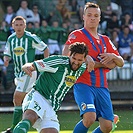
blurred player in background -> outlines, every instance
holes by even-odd
[[[48,57],[49,56],[49,52],[47,46],[44,42],[40,40],[41,39],[34,34],[30,34],[32,33],[25,31],[26,25],[26,21],[23,17],[19,16],[18,16],[14,18],[12,22],[12,25],[15,31],[16,32],[9,36],[7,41],[4,53],[4,65],[7,67],[9,64],[10,59],[13,59],[15,67],[14,66],[15,75],[15,79],[16,89],[14,93],[14,95],[13,102],[15,107],[14,110],[13,116],[13,120],[11,128],[7,129],[7,131],[2,132],[5,133],[11,133],[13,129],[20,120],[20,119],[22,115],[22,102],[27,92],[29,92],[32,87],[32,86],[36,79],[38,73],[34,72],[32,77],[27,76],[23,70],[22,72],[22,65],[23,65],[28,62],[33,62],[35,58],[35,49],[37,49],[41,51],[44,51],[44,57]]]
[[[98,34],[97,30],[100,20],[101,15],[101,11],[98,5],[93,3],[87,2],[84,8],[83,21],[84,19],[84,28],[77,30],[76,30],[71,33],[70,34],[66,43],[63,50],[63,55],[68,55],[68,47],[75,42],[84,42],[88,47],[88,54],[92,57],[95,62],[95,68],[91,72],[85,71],[83,75],[79,78],[74,86],[74,93],[75,99],[79,107],[80,111],[80,115],[83,119],[77,123],[75,127],[73,132],[76,133],[87,133],[87,132],[92,124],[97,120],[99,121],[99,126],[92,132],[95,133],[109,133],[112,129],[112,123],[114,118],[112,105],[109,91],[107,82],[106,73],[112,69],[117,66],[121,67],[124,65],[124,61],[111,41],[107,36]]]

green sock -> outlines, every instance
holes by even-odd
[[[16,126],[13,131],[13,133],[27,133],[29,130],[31,126],[31,122],[28,120],[23,120],[19,122]]]
[[[114,131],[117,127],[117,126],[113,121],[112,123],[112,128],[111,132],[115,132]]]
[[[13,129],[18,123],[22,118],[22,106],[15,106],[13,114],[13,117],[11,129],[13,130]]]

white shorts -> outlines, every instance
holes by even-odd
[[[49,43],[48,48],[49,46],[49,52],[50,54],[54,54],[56,52],[60,52],[60,50],[59,46],[58,41],[50,39],[48,39],[48,45]]]
[[[57,118],[56,112],[53,109],[49,101],[45,99],[42,95],[33,89],[25,96],[22,106],[23,112],[28,109],[32,110],[37,113],[37,114],[40,118],[37,120],[33,126],[33,128],[36,128],[39,133],[42,129],[47,128],[54,128],[58,130],[58,133],[60,128],[59,122]]]
[[[15,78],[15,80],[16,90],[20,92],[29,92],[32,88],[34,83],[35,83],[37,76],[37,72],[35,71],[32,72],[32,77],[31,77],[27,75],[25,75],[19,78]]]

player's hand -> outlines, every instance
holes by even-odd
[[[113,61],[114,55],[113,53],[102,53],[98,56],[100,56],[101,60],[100,62],[104,65],[108,65],[109,63],[109,62]]]
[[[92,72],[90,71],[94,70],[95,63],[91,56],[87,55],[86,59],[87,67],[88,72]]]
[[[10,61],[9,57],[5,56],[4,57],[4,66],[8,67],[7,66],[9,65],[9,61]]]
[[[4,66],[8,67],[9,63],[9,61],[4,61]]]
[[[34,67],[33,67],[32,63],[26,63],[26,64],[22,66],[22,70],[28,75],[31,77],[32,77],[32,71],[34,71]]]
[[[106,68],[112,69],[116,67],[116,66],[115,62],[111,61],[103,66],[107,67]]]

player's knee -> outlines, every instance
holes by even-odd
[[[14,106],[21,106],[22,104],[22,100],[16,99],[18,98],[14,98],[13,100]]]
[[[94,119],[85,120],[87,119],[83,120],[83,123],[85,127],[89,128],[95,121]]]
[[[27,110],[24,112],[23,119],[26,119],[30,121],[32,125],[35,123],[38,118],[38,115],[36,114],[37,113],[31,110]]]
[[[83,115],[83,122],[84,126],[88,128],[89,127],[95,122],[96,118],[95,114],[93,113],[88,113],[90,112],[86,113]]]
[[[13,102],[15,106],[21,106],[24,98],[26,94],[27,93],[15,91],[13,99]]]

